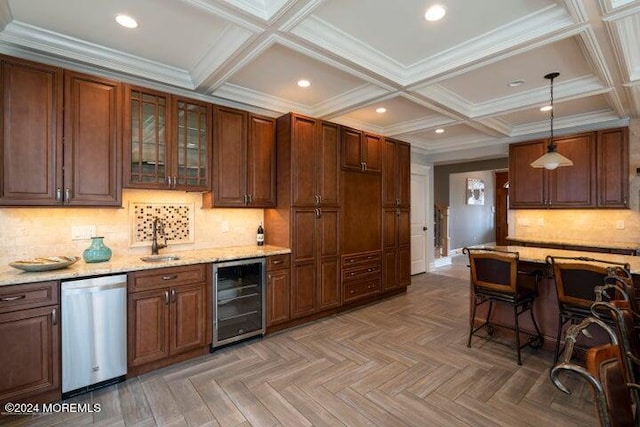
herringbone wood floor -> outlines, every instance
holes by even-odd
[[[91,414],[59,414],[28,418],[0,417],[0,424],[46,426],[96,425],[177,426],[490,426],[584,426],[597,425],[590,389],[576,379],[566,378],[574,394],[565,396],[550,383],[548,376],[551,354],[524,349],[522,368],[517,366],[513,350],[500,344],[474,337],[472,349],[466,347],[468,312],[468,282],[459,278],[469,273],[463,267],[455,265],[414,277],[407,293],[381,302],[279,333],[226,348],[209,355],[132,379],[120,384],[80,396],[74,402],[101,404],[102,412]]]

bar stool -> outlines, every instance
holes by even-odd
[[[546,263],[552,268],[559,308],[558,321],[558,328],[556,338],[554,358],[554,365],[557,364],[560,353],[560,345],[563,329],[566,323],[575,324],[592,315],[591,307],[596,299],[595,288],[603,285],[608,276],[608,268],[615,267],[621,267],[627,271],[631,270],[629,264],[602,260],[586,257],[576,257],[546,256]],[[610,316],[605,312],[602,319],[612,324]]]
[[[518,271],[519,253],[485,248],[464,248],[463,253],[468,254],[470,267],[473,298],[470,328],[467,347],[471,347],[471,337],[484,327],[489,335],[494,334],[494,326],[490,322],[491,314],[494,302],[506,303],[513,307],[514,319],[514,327],[507,327],[514,331],[518,365],[522,365],[521,356],[521,349],[527,346],[538,348],[542,346],[543,338],[536,321],[533,311],[533,304],[536,297],[539,272],[526,273]],[[520,330],[518,317],[526,311],[530,312],[531,319],[536,333]],[[488,302],[489,304],[487,318],[480,326],[475,327],[475,318],[477,307]],[[521,346],[520,339],[520,334],[525,334],[529,337],[526,343]],[[530,284],[525,282],[525,277],[531,281],[533,286],[525,286]]]

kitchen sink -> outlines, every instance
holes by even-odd
[[[177,260],[181,258],[177,255],[170,254],[172,255],[166,254],[168,255],[154,255],[141,257],[140,259],[145,262],[167,262]]]

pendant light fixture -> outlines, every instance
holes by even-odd
[[[573,162],[569,159],[563,156],[556,151],[556,145],[554,141],[554,131],[553,124],[554,120],[553,97],[553,80],[559,76],[559,72],[553,72],[544,76],[544,78],[550,80],[550,133],[549,142],[547,146],[547,152],[542,156],[530,164],[533,168],[544,168],[550,170],[556,169],[558,167],[569,166],[573,166]]]

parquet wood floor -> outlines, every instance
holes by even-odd
[[[514,350],[500,344],[475,338],[471,349],[466,347],[469,291],[463,264],[455,263],[451,266],[414,277],[406,294],[309,324],[219,350],[211,354],[128,380],[122,383],[77,397],[73,402],[101,404],[100,413],[86,414],[69,413],[30,417],[0,417],[0,423],[15,426],[295,426],[591,426],[598,425],[590,389],[575,378],[566,378],[574,394],[565,396],[547,379],[552,355],[545,351],[523,350],[523,366],[517,367]]]

